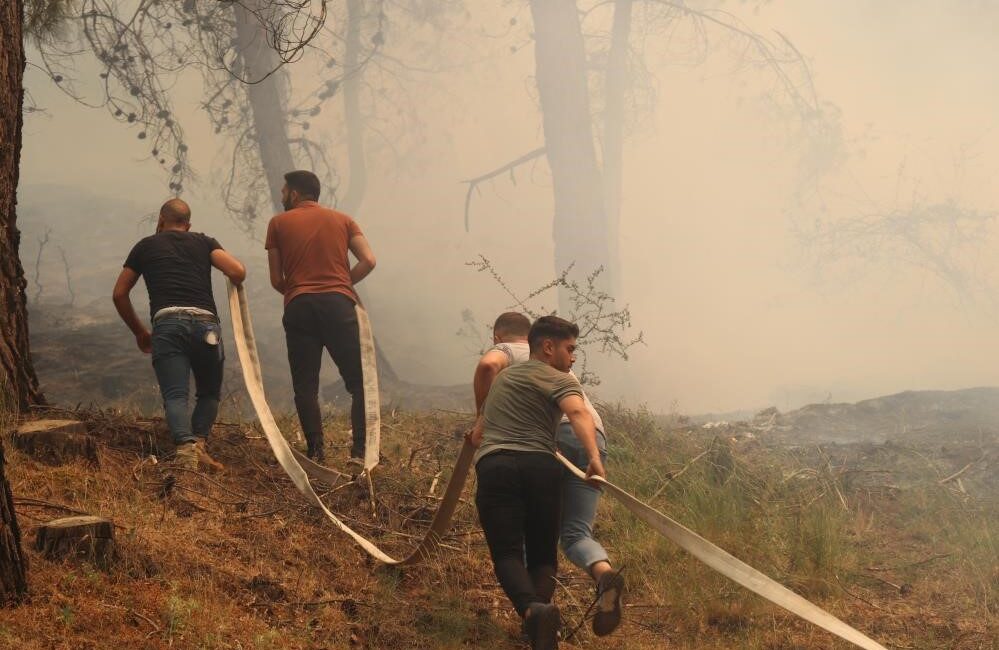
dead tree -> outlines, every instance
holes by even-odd
[[[60,245],[58,248],[63,265],[67,290],[69,297],[69,305],[72,307],[75,303],[75,292],[73,288],[71,270],[64,248]]]

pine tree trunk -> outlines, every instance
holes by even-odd
[[[615,0],[613,25],[605,79],[605,98],[603,126],[602,169],[608,229],[610,263],[608,269],[608,283],[614,294],[619,296],[620,282],[620,270],[619,240],[623,177],[624,108],[626,91],[630,83],[628,71],[628,55],[632,15],[633,0]]]
[[[364,0],[347,0],[348,14],[344,64],[345,76],[343,84],[344,116],[347,133],[348,177],[349,183],[340,205],[341,209],[348,214],[355,215],[365,197],[367,186],[367,175],[366,154],[364,146],[364,116],[360,108],[360,93],[363,68],[359,63],[361,46],[360,41],[361,26],[365,12]]]
[[[21,146],[24,55],[22,36],[23,12],[21,0],[4,0],[0,5],[0,390],[12,396],[18,410],[25,411],[30,405],[44,402],[30,358],[25,288],[26,284],[18,252],[20,237],[16,224],[16,193],[19,174],[19,161]]]
[[[233,7],[236,25],[238,49],[243,63],[243,80],[249,84],[247,90],[259,152],[275,211],[282,212],[281,189],[284,183],[283,174],[296,169],[287,134],[285,102],[287,91],[283,69],[277,53],[269,44],[259,21],[241,2]]]
[[[546,151],[552,174],[554,198],[554,246],[556,270],[560,271],[574,263],[573,277],[579,279],[601,266],[609,270],[611,259],[602,179],[597,159],[587,81],[585,49],[575,0],[531,0],[536,49],[536,77],[542,111]],[[569,305],[564,292],[560,297],[560,312],[567,313]]]
[[[20,600],[27,593],[26,570],[26,563],[21,544],[21,534],[16,517],[11,490],[5,475],[5,461],[2,441],[0,441],[0,605]]]

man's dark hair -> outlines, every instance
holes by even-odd
[[[319,199],[321,187],[319,179],[313,172],[304,170],[297,170],[285,173],[284,178],[289,190],[297,191],[303,199],[315,201]]]
[[[541,346],[543,340],[552,339],[560,341],[579,337],[579,329],[576,324],[556,316],[542,316],[535,321],[528,334],[528,341],[531,353],[536,352]]]
[[[531,322],[526,316],[518,312],[506,312],[497,317],[493,327],[493,334],[501,338],[514,337],[526,337],[531,329]]]

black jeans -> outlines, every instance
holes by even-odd
[[[364,457],[366,435],[363,386],[359,333],[354,301],[345,294],[331,293],[303,294],[296,297],[285,307],[283,319],[296,408],[309,448],[310,456],[322,456],[323,440],[322,422],[318,399],[319,377],[323,348],[327,350],[335,364],[352,399],[351,422],[353,433],[351,456],[359,459]]]
[[[555,587],[554,578],[556,572],[561,502],[561,466],[552,454],[532,452],[498,451],[483,457],[476,465],[477,479],[476,504],[494,566],[494,570],[502,588],[521,617],[532,602],[550,602]]]

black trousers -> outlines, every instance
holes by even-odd
[[[500,585],[521,617],[532,602],[549,602],[554,593],[561,506],[561,466],[551,453],[500,451],[484,456],[476,465],[477,479],[476,504],[480,520]]]
[[[351,422],[353,433],[351,457],[364,457],[366,434],[363,386],[359,333],[354,301],[344,294],[332,293],[303,294],[296,297],[285,307],[283,319],[296,408],[309,448],[310,455],[322,455],[323,437],[321,414],[318,399],[319,378],[323,349],[327,350],[335,364],[352,399],[351,410]]]

